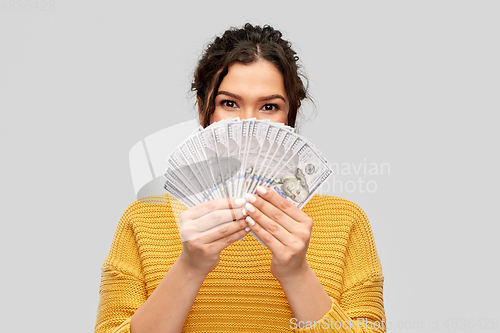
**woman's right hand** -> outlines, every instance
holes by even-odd
[[[250,230],[246,221],[245,222],[246,213],[242,207],[245,203],[245,199],[237,198],[222,198],[209,201],[190,208],[179,215],[179,226],[183,247],[181,255],[178,259],[183,261],[191,268],[199,274],[207,275],[218,265],[220,258],[220,253],[223,249],[237,240],[245,236]]]
[[[134,314],[130,323],[130,331],[135,333],[152,332],[180,332],[183,326],[206,276],[218,265],[221,251],[230,244],[246,235],[249,229],[245,220],[245,215],[241,208],[245,201],[244,199],[233,198],[212,200],[190,208],[179,215],[179,227],[183,247],[181,255],[170,268],[154,291]]]

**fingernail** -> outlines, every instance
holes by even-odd
[[[256,197],[253,195],[249,193],[247,193],[246,192],[245,197],[247,201],[252,203],[256,201]]]
[[[245,230],[246,232],[247,230],[247,232],[251,230],[250,227],[246,227]]]
[[[234,200],[235,203],[237,207],[243,206],[246,202],[247,201],[243,198],[238,198]]]
[[[255,221],[249,216],[247,216],[245,220],[246,220],[248,224],[252,226],[255,225]]]
[[[245,206],[248,211],[252,212],[256,211],[255,210],[254,206],[249,203],[248,202]]]
[[[242,213],[244,216],[248,214],[247,213],[245,209],[242,209]]]
[[[263,195],[267,193],[267,190],[263,187],[259,185],[260,186],[257,186],[256,190],[259,195]]]

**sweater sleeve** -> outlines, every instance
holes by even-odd
[[[352,208],[352,223],[346,253],[344,271],[343,289],[339,300],[331,296],[332,304],[330,310],[319,321],[303,323],[302,327],[308,326],[308,328],[301,328],[297,327],[294,331],[298,333],[315,332],[368,333],[386,333],[386,321],[383,300],[383,278],[381,264],[377,253],[371,228],[365,213],[356,205],[349,202]]]
[[[99,292],[99,300],[96,323],[94,333],[123,333],[130,332],[130,323],[132,316],[135,312],[147,299],[147,295],[141,265],[139,253],[131,221],[134,209],[134,204],[132,204],[123,215],[116,230],[110,251],[101,268],[101,282]]]

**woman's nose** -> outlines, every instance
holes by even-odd
[[[239,115],[240,119],[248,119],[255,118],[259,119],[258,116],[258,112],[257,112],[252,108],[246,107],[241,110]]]

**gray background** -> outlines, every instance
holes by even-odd
[[[335,175],[336,187],[324,188],[324,193],[345,197],[359,204],[369,216],[386,278],[384,291],[386,314],[393,332],[494,332],[493,323],[499,319],[498,216],[498,128],[500,60],[500,4],[496,1],[421,1],[333,2],[327,5],[312,0],[302,3],[255,1],[240,4],[230,1],[181,2],[83,1],[0,1],[0,87],[1,217],[2,224],[0,332],[91,332],[95,323],[101,265],[108,251],[120,216],[135,197],[128,162],[129,149],[139,140],[166,127],[195,118],[194,101],[189,92],[191,74],[204,45],[231,25],[270,23],[283,31],[285,37],[291,40],[305,67],[318,115],[304,124],[302,133],[321,150],[329,161],[362,168]],[[390,164],[390,172],[374,175],[363,170],[363,163]],[[371,185],[370,192],[358,185],[360,180]]]

